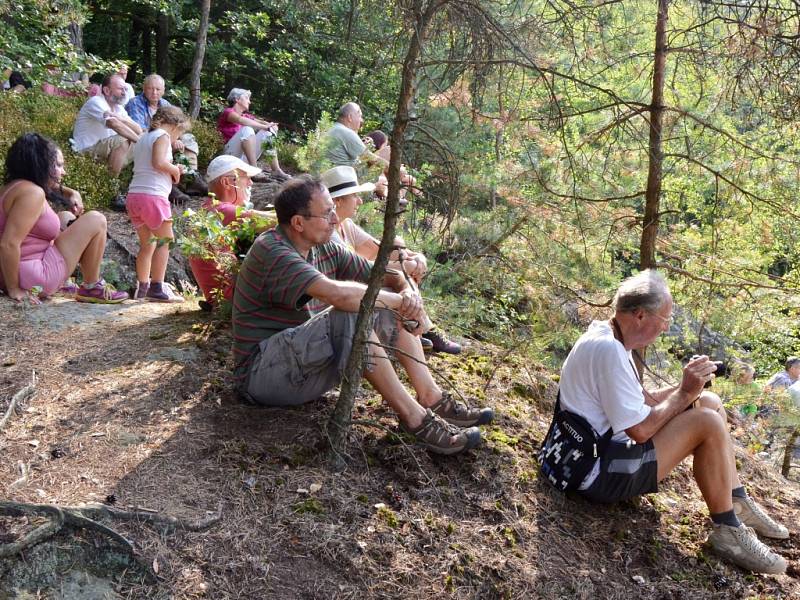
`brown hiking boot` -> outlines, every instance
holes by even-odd
[[[493,409],[488,407],[480,408],[473,408],[460,401],[454,399],[448,391],[443,391],[441,400],[430,408],[433,412],[451,424],[460,427],[469,427],[487,424],[493,420],[494,414]]]
[[[417,442],[428,450],[438,454],[450,455],[459,453],[477,446],[481,440],[480,430],[476,427],[464,429],[451,425],[428,409],[426,409],[426,414],[421,425],[417,428],[412,430],[401,424],[402,429],[415,437]]]

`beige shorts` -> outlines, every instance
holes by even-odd
[[[82,151],[83,154],[87,154],[96,160],[106,162],[113,151],[124,144],[128,144],[128,150],[125,157],[125,165],[129,164],[133,158],[133,150],[134,144],[119,134],[102,139],[93,146]]]

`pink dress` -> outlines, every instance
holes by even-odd
[[[60,234],[60,220],[49,204],[45,203],[44,211],[21,243],[20,252],[19,277],[19,287],[28,290],[35,286],[41,286],[45,295],[51,295],[61,287],[68,277],[66,261],[54,244],[54,240]],[[5,201],[9,191],[23,180],[18,180],[10,183],[0,200],[0,239],[4,233],[6,222]],[[7,292],[2,274],[0,270],[0,288]]]

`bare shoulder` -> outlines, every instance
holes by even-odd
[[[41,211],[45,203],[45,192],[41,187],[32,182],[25,180],[17,180],[9,183],[0,188],[0,198],[3,198],[3,207],[7,214],[13,209],[20,210]]]

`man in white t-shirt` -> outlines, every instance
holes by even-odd
[[[96,160],[106,163],[111,174],[116,177],[132,157],[132,148],[142,133],[142,128],[129,118],[122,104],[126,96],[125,83],[118,74],[111,74],[104,79],[101,94],[90,98],[81,108],[76,119],[72,137],[73,149],[77,152],[90,155]]]
[[[649,392],[642,387],[631,353],[652,344],[661,333],[668,330],[672,316],[673,301],[665,280],[656,271],[647,270],[622,282],[614,298],[614,316],[608,321],[595,321],[573,347],[562,368],[560,383],[561,409],[583,416],[600,436],[612,428],[614,434],[611,442],[580,487],[579,493],[593,502],[614,502],[657,491],[658,483],[689,455],[693,456],[693,474],[708,507],[713,524],[709,540],[717,553],[743,568],[757,572],[784,573],[787,562],[763,544],[755,535],[779,539],[788,538],[788,530],[771,519],[746,492],[737,473],[732,443],[719,397],[702,389],[712,378],[717,365],[704,356],[692,359],[684,368],[680,384]]]

